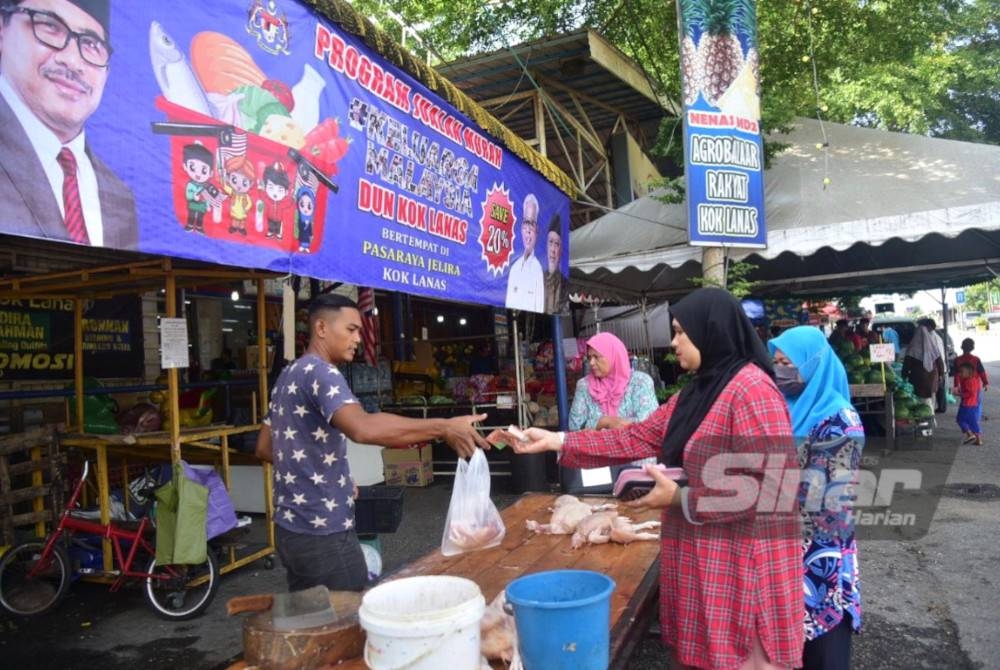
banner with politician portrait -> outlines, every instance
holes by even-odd
[[[0,232],[265,269],[443,298],[552,313],[564,302],[568,260],[569,200],[565,194],[439,96],[353,35],[297,0],[244,0],[214,3],[179,0],[167,4],[108,0],[1,0],[0,137],[5,149],[0,160]]]

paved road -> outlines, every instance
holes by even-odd
[[[873,438],[865,454],[882,468],[914,469],[926,476],[921,490],[897,493],[920,505],[941,500],[925,535],[910,538],[908,529],[869,528],[859,531],[864,607],[864,633],[855,640],[854,667],[858,670],[945,670],[1000,669],[1000,627],[995,623],[1000,574],[993,570],[1000,552],[1000,499],[941,496],[940,484],[960,485],[973,494],[990,493],[988,488],[973,485],[1000,483],[1000,387],[986,395],[986,437],[985,447],[961,446],[953,409],[941,416],[933,442],[904,442],[895,450]],[[241,646],[239,621],[225,617],[224,602],[233,595],[283,589],[283,570],[266,571],[257,564],[225,576],[217,598],[206,615],[193,622],[170,624],[153,617],[136,589],[113,595],[94,585],[76,584],[58,611],[33,623],[0,618],[0,665],[5,668],[134,670],[211,669],[237,653]],[[382,537],[387,570],[437,546],[450,491],[441,483],[429,488],[408,490],[406,511],[400,533]],[[631,665],[632,670],[661,670],[668,667],[666,651],[654,638],[641,646]],[[1000,332],[973,335],[990,374],[1000,381]],[[498,503],[507,505],[514,497],[500,492]]]

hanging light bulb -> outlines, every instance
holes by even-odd
[[[233,290],[230,296],[232,301],[236,302],[240,300],[240,295],[238,291],[237,290]]]
[[[443,323],[445,319],[443,315],[438,315],[436,318],[437,323]]]

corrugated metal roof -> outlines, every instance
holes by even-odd
[[[659,122],[667,113],[678,114],[679,106],[654,92],[646,75],[637,64],[593,30],[582,29],[569,34],[546,37],[509,48],[466,58],[439,66],[437,70],[475,100],[482,102],[529,90],[533,87],[532,78],[542,78],[559,83],[600,104],[587,110],[596,130],[612,128],[619,113],[638,123]],[[507,126],[528,140],[534,136],[529,112],[507,120]],[[553,95],[570,110],[574,107],[572,101],[565,91],[552,91]]]
[[[582,115],[572,96],[582,103],[588,123],[606,144],[621,116],[644,151],[648,151],[655,140],[663,116],[679,114],[680,106],[656,93],[648,77],[636,63],[593,30],[582,29],[571,33],[543,38],[509,48],[470,57],[439,66],[437,70],[472,98],[491,110],[512,131],[528,142],[536,140],[536,110],[525,97],[541,88],[558,105],[582,121]],[[569,156],[556,135],[572,136],[575,131],[567,124],[556,128],[546,119],[546,156],[565,172],[572,174],[579,158],[569,146]],[[587,193],[598,202],[608,202],[602,180],[597,179]]]

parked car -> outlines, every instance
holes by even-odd
[[[893,317],[876,317],[871,323],[872,330],[879,332],[887,326],[891,326],[899,336],[901,349],[900,354],[904,352],[912,339],[917,327],[917,322],[913,319],[905,317],[891,316]],[[956,352],[950,335],[946,335],[943,329],[938,328],[936,332],[941,337],[945,344],[945,361],[946,369],[951,371],[956,357]]]
[[[950,375],[952,370],[954,370],[954,363],[957,356],[956,353],[951,336],[942,329],[938,328],[936,332],[941,337],[945,344],[946,352],[946,367]]]
[[[883,317],[877,316],[869,323],[873,331],[881,333],[885,327],[892,327],[899,337],[900,353],[901,355],[912,339],[917,327],[916,321],[910,318],[905,317],[891,316]]]

